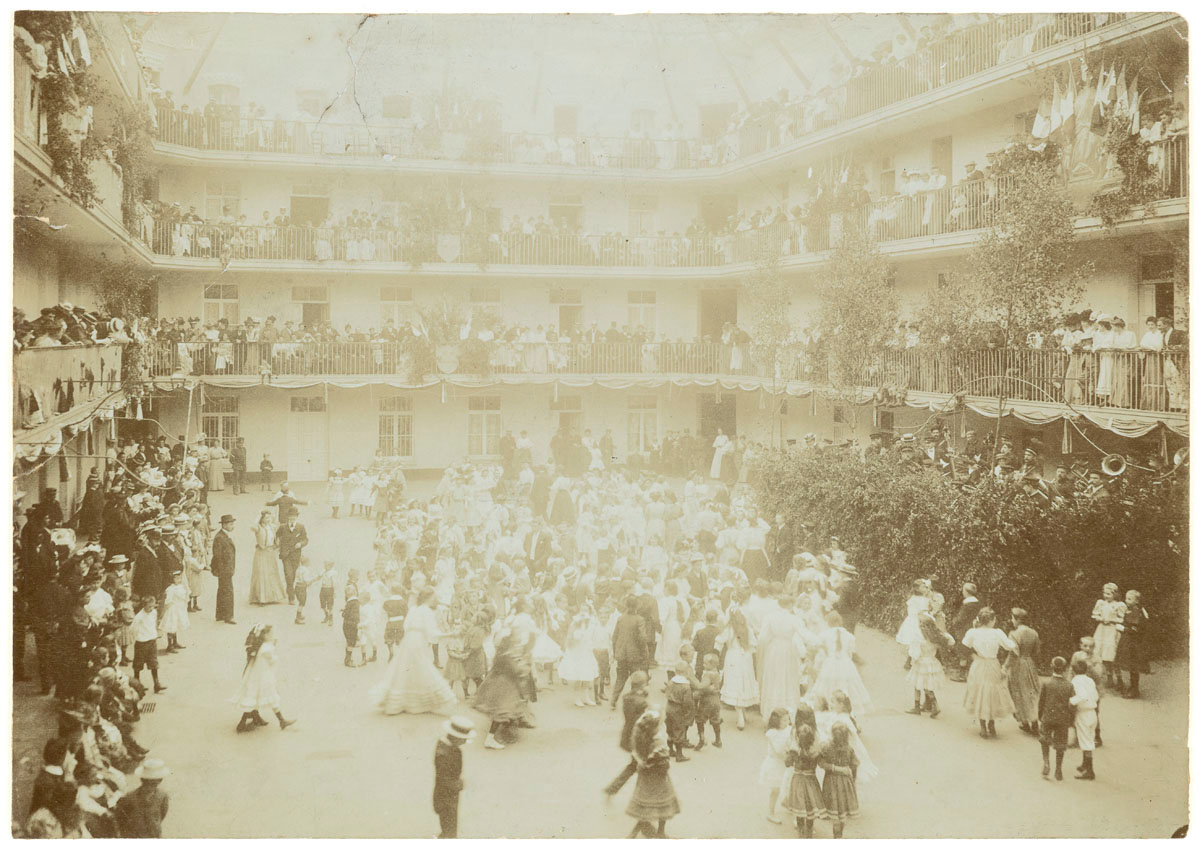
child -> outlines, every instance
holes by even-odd
[[[467,683],[465,671],[465,660],[467,656],[461,623],[456,621],[451,631],[446,633],[439,643],[445,648],[447,655],[447,660],[443,669],[443,675],[452,689],[456,683],[460,683],[463,691],[463,700],[467,698]]]
[[[389,656],[389,662],[393,658],[395,651],[403,638],[404,632],[404,620],[407,614],[408,604],[404,594],[403,588],[398,581],[393,581],[389,596],[384,602],[383,607],[386,615],[385,632],[384,637]],[[321,592],[322,609],[325,609],[325,590],[324,583]],[[330,606],[332,606],[332,578],[330,580]],[[327,561],[327,576],[333,563]],[[331,618],[328,611],[326,622]]]
[[[711,724],[715,736],[713,745],[718,748],[722,748],[721,733],[721,715],[720,692],[722,685],[722,677],[719,667],[719,655],[710,652],[703,659],[703,670],[697,689],[698,697],[695,722],[698,730],[699,741],[695,749],[699,752],[705,745],[705,723]]]
[[[314,573],[309,557],[302,556],[294,578],[294,590],[297,607],[294,624],[305,624],[306,620],[303,611],[306,604],[308,587],[322,578],[322,576]]]
[[[637,777],[633,796],[626,812],[638,822],[628,837],[635,837],[639,834],[661,838],[666,838],[665,821],[679,814],[680,806],[669,776],[670,758],[669,743],[662,718],[654,710],[646,710],[638,720],[633,731],[633,758],[630,764],[604,791],[610,796],[616,793],[636,771]]]
[[[322,623],[332,626],[335,601],[335,582],[336,576],[334,560],[325,560],[324,569],[320,576],[319,603],[324,616]]]
[[[1062,764],[1067,744],[1068,730],[1072,722],[1071,699],[1075,688],[1063,677],[1068,664],[1063,657],[1053,657],[1051,664],[1052,677],[1040,688],[1037,713],[1043,762],[1042,777],[1049,780],[1050,767],[1049,751],[1052,744],[1055,749],[1055,780],[1062,781]]]
[[[1110,582],[1103,587],[1102,598],[1096,601],[1091,617],[1098,622],[1094,636],[1098,656],[1103,662],[1105,676],[1109,687],[1116,688],[1115,669],[1116,654],[1121,634],[1118,627],[1124,623],[1126,608],[1125,604],[1117,600],[1118,585]]]
[[[924,579],[916,579],[912,584],[912,592],[906,602],[906,617],[896,636],[896,641],[907,648],[920,637],[918,615],[922,612],[929,612],[931,605],[929,594],[929,587]],[[911,668],[912,660],[909,656],[904,667],[906,671]]]
[[[648,692],[649,678],[647,673],[643,671],[637,671],[629,676],[630,691],[623,696],[622,705],[624,721],[620,738],[620,748],[628,752],[632,752],[632,734],[636,723],[648,706]]]
[[[598,664],[593,651],[591,633],[593,618],[586,606],[574,616],[568,627],[566,649],[559,667],[559,675],[562,680],[573,684],[576,694],[575,706],[580,707],[598,705],[593,696],[596,678],[599,672]]]
[[[1075,673],[1070,683],[1074,692],[1068,701],[1075,709],[1074,724],[1079,746],[1083,756],[1082,766],[1077,769],[1076,779],[1095,780],[1093,754],[1095,747],[1095,730],[1099,693],[1095,684],[1087,674],[1086,662],[1080,661],[1073,666]]]
[[[822,790],[826,815],[833,820],[833,838],[842,838],[846,819],[857,814],[859,809],[856,786],[859,761],[852,746],[850,730],[846,724],[836,722],[831,731],[832,741],[825,749],[820,758],[820,763],[825,772]]]
[[[607,699],[606,690],[611,674],[611,655],[612,633],[615,623],[611,601],[606,600],[599,610],[599,615],[592,625],[591,636],[593,654],[596,660],[598,673],[594,685],[593,698],[599,703]]]
[[[1149,667],[1142,641],[1141,629],[1148,620],[1149,616],[1141,605],[1141,593],[1135,590],[1129,590],[1125,596],[1125,611],[1123,623],[1117,628],[1122,632],[1116,655],[1116,679],[1117,687],[1126,699],[1135,699],[1140,696],[1139,684],[1140,674],[1149,672]],[[1129,671],[1129,687],[1125,689],[1122,677],[1122,668]]]
[[[477,693],[487,672],[487,661],[484,646],[491,623],[490,615],[487,610],[481,610],[475,616],[467,630],[464,646],[465,655],[463,664],[464,676],[463,686],[465,699],[469,695],[468,682],[474,682]]]
[[[1094,637],[1086,636],[1080,639],[1079,650],[1072,655],[1068,663],[1065,677],[1069,683],[1074,675],[1073,668],[1078,661],[1083,661],[1087,668],[1087,673],[1096,685],[1098,692],[1102,680],[1103,664],[1096,654]],[[1103,746],[1098,709],[1097,705],[1097,721],[1095,735],[1095,747]],[[1074,728],[1071,724],[1069,734],[1069,747],[1078,747],[1077,739],[1073,738]]]
[[[666,728],[668,739],[668,749],[678,762],[690,761],[683,753],[688,728],[694,720],[696,711],[692,683],[689,677],[690,665],[686,660],[680,659],[675,666],[675,672],[668,682],[667,691]]]
[[[929,612],[918,615],[920,639],[909,648],[909,656],[913,663],[907,678],[913,688],[914,703],[908,714],[920,715],[925,710],[929,710],[931,718],[936,718],[940,712],[937,698],[945,679],[943,667],[937,656],[941,649],[953,646],[954,638],[939,628],[934,617]]]
[[[361,649],[362,664],[377,661],[378,655],[377,650],[379,638],[382,633],[382,609],[378,604],[372,603],[372,595],[369,588],[364,587],[359,594],[359,622],[358,642]],[[368,646],[371,652],[369,659],[367,656]]]
[[[825,657],[811,689],[816,695],[829,696],[836,690],[847,692],[863,711],[869,709],[869,697],[853,660],[856,646],[854,636],[841,626],[843,622],[839,612],[831,611],[826,616],[827,630],[820,636],[820,648]],[[909,636],[909,654],[911,662],[913,651],[924,641],[919,623],[915,635]],[[924,615],[928,616],[927,612],[920,612],[917,616]]]
[[[122,585],[114,594],[114,604],[116,608],[118,624],[114,632],[114,640],[120,655],[119,664],[127,667],[131,665],[136,636],[133,624],[135,617],[134,605],[131,599],[128,587]]]
[[[140,683],[140,674],[143,667],[150,669],[156,694],[166,690],[166,686],[162,685],[159,680],[157,654],[157,640],[158,636],[156,599],[152,596],[143,598],[141,610],[135,615],[133,625],[135,641],[134,647],[133,668],[134,676]]]
[[[29,809],[30,816],[39,809],[49,807],[56,788],[64,784],[64,764],[68,748],[62,738],[52,737],[45,743],[43,750],[43,768],[34,780]]]
[[[805,724],[797,724],[785,760],[786,766],[793,769],[788,795],[783,802],[783,808],[794,816],[798,834],[806,838],[812,838],[815,819],[827,816],[826,808],[828,801],[816,776],[816,768],[822,764],[822,757],[813,729]]]
[[[462,717],[455,717],[443,723],[443,737],[437,743],[434,756],[435,772],[433,799],[434,812],[438,815],[441,827],[439,838],[457,838],[459,795],[463,789],[462,772],[462,747],[474,739],[476,734],[472,720]]]
[[[702,674],[702,665],[703,657],[715,650],[717,640],[722,631],[718,624],[719,618],[719,612],[715,609],[708,609],[705,615],[705,625],[696,631],[691,643],[696,652],[696,659],[695,670],[698,677]]]
[[[172,653],[185,648],[178,641],[178,634],[190,626],[187,612],[190,596],[187,586],[183,584],[183,571],[176,571],[172,576],[172,584],[167,587],[165,594],[163,617],[163,628],[167,636],[168,645],[165,652]]]
[[[162,838],[162,823],[169,810],[169,796],[160,787],[163,779],[171,773],[161,759],[148,759],[136,768],[135,775],[139,780],[139,787],[119,801],[116,808],[117,828],[122,837],[139,838]]]
[[[352,656],[359,643],[360,606],[356,584],[348,582],[345,588],[345,604],[342,612],[343,622],[343,632],[346,643],[344,666],[349,667],[357,667]],[[366,665],[364,661],[357,666]]]
[[[767,750],[760,768],[759,784],[769,788],[768,820],[775,824],[783,823],[776,814],[776,809],[787,766],[786,762],[790,738],[791,721],[786,709],[776,708],[768,718],[766,734]]]
[[[856,756],[856,768],[861,769],[864,782],[871,780],[878,774],[878,770],[873,763],[861,741],[858,723],[854,716],[852,702],[844,691],[835,691],[831,697],[831,704],[834,716],[830,731],[830,738],[838,725],[843,725],[847,727],[849,734],[849,742]]]
[[[263,458],[260,464],[260,479],[263,491],[269,491],[271,476],[273,472],[273,465],[270,460],[269,454],[264,453]]]

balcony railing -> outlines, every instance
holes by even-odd
[[[37,426],[90,401],[102,398],[119,389],[123,347],[113,346],[98,346],[28,347],[16,353],[13,360],[14,392],[14,428]]]
[[[468,375],[513,374],[563,374],[586,375],[621,374],[734,374],[730,366],[734,348],[718,343],[688,342],[606,343],[473,341],[433,346],[424,342],[158,342],[148,346],[151,376],[257,376],[264,380],[278,376],[337,376],[392,375],[418,383],[429,373],[452,373]],[[750,373],[740,367],[736,373]]]
[[[1186,411],[1188,404],[1189,359],[1187,351],[1150,351],[1124,350],[1069,354],[1062,350],[990,349],[950,353],[927,350],[888,351],[863,377],[863,384],[873,387],[1018,400],[1066,403],[1072,406],[1100,407],[1157,412]]]
[[[601,168],[678,169],[717,166],[792,143],[805,136],[925,94],[1013,60],[1029,57],[1052,46],[1124,21],[1128,15],[1109,13],[1006,14],[953,33],[898,62],[874,66],[843,84],[791,105],[759,108],[740,127],[707,139],[594,137],[502,132],[498,126],[476,128],[467,132],[449,132],[430,127],[416,128],[411,121],[389,125],[342,124],[248,117],[233,107],[221,107],[208,115],[160,107],[158,112],[159,140],[196,149],[249,153],[267,153],[394,160],[441,160],[471,163],[543,164]]]

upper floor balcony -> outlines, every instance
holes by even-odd
[[[13,360],[13,424],[15,430],[30,429],[60,421],[65,425],[81,417],[86,418],[97,404],[120,393],[123,346],[118,345],[100,346],[71,345],[67,346],[27,347],[15,353]]]
[[[699,139],[634,132],[623,138],[584,135],[503,131],[498,121],[440,126],[407,119],[375,123],[336,124],[318,120],[290,120],[228,105],[212,104],[200,114],[161,104],[158,110],[159,152],[206,151],[263,161],[279,156],[326,165],[384,163],[392,167],[443,162],[464,167],[519,165],[597,172],[633,169],[668,173],[738,171],[746,158],[802,146],[814,135],[917,100],[1005,67],[1026,71],[1029,63],[1076,46],[1095,46],[1096,38],[1162,23],[1171,16],[1154,13],[1035,13],[1002,15],[921,44],[913,53],[881,62],[861,62],[836,83],[783,102],[779,99],[744,104],[733,112],[727,128]]]
[[[769,224],[722,235],[695,233],[647,236],[561,231],[551,225],[514,227],[499,233],[479,226],[458,231],[437,231],[410,221],[404,228],[386,227],[363,229],[335,226],[262,226],[163,219],[155,223],[150,246],[155,254],[190,265],[233,264],[248,267],[335,266],[344,269],[355,267],[387,272],[413,270],[426,266],[472,266],[480,273],[494,267],[604,268],[663,271],[690,269],[705,273],[742,272],[757,261],[771,256],[795,264],[822,261],[849,219],[878,240],[885,252],[969,245],[979,230],[991,225],[1004,203],[1006,182],[981,178],[956,185],[860,203],[843,211],[780,216]],[[1187,134],[1179,134],[1159,142],[1153,160],[1158,172],[1162,199],[1171,200],[1188,196]]]
[[[416,387],[454,376],[514,383],[616,376],[698,380],[709,385],[713,376],[738,380],[744,387],[801,393],[823,384],[801,351],[791,348],[775,351],[753,344],[727,344],[705,341],[602,342],[470,340],[437,346],[420,337],[406,341],[330,342],[153,342],[148,347],[149,376],[158,381],[192,378],[235,385],[318,378],[335,382],[346,376],[349,382],[377,380]],[[1107,410],[1148,419],[1162,417],[1187,420],[1189,357],[1187,349],[1102,351],[1070,354],[1058,349],[986,349],[950,352],[934,348],[881,351],[860,376],[860,385],[848,392],[861,402],[881,391],[893,399],[914,392],[1032,404],[1062,412]]]

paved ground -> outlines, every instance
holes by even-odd
[[[137,737],[170,764],[172,807],[165,834],[177,837],[433,837],[439,828],[430,807],[433,747],[443,718],[431,715],[384,717],[370,709],[368,691],[382,675],[384,667],[344,668],[340,627],[294,626],[290,606],[255,608],[245,604],[251,558],[248,528],[267,494],[211,494],[215,515],[230,510],[240,517],[237,627],[218,625],[212,619],[214,584],[183,639],[186,651],[163,659],[162,679],[170,690],[150,698],[157,706],[142,720]],[[863,675],[878,709],[864,719],[864,740],[882,774],[859,789],[863,812],[846,830],[850,837],[1165,837],[1187,822],[1187,665],[1162,665],[1144,683],[1145,701],[1104,700],[1102,708],[1105,745],[1096,756],[1096,783],[1042,781],[1038,746],[1008,721],[998,724],[999,740],[982,741],[958,707],[962,686],[952,685],[937,721],[903,714],[909,704],[899,646],[879,633],[860,630]],[[462,837],[621,837],[632,824],[623,812],[632,783],[607,807],[599,789],[626,763],[617,743],[620,718],[606,708],[577,708],[569,691],[546,692],[535,709],[539,726],[506,751],[484,750],[481,738],[466,750],[461,823]],[[737,732],[727,711],[723,749],[707,748],[670,771],[684,811],[667,829],[675,837],[791,837],[795,830],[766,821],[766,793],[756,782],[765,743],[757,714],[745,732]],[[274,725],[243,736],[233,733],[239,714],[230,702],[243,665],[243,639],[251,623],[272,621],[280,631],[280,672],[286,712],[300,721],[283,733]],[[19,684],[14,695],[14,803],[23,811],[52,718],[50,703],[30,684]],[[315,509],[304,509],[315,561],[332,554],[343,571],[371,563],[372,530],[360,519],[333,521]],[[1079,751],[1068,752],[1068,772],[1079,763]],[[829,836],[828,825],[818,824],[818,835]]]

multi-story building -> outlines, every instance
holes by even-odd
[[[872,429],[912,428],[938,409],[958,410],[964,431],[997,414],[999,389],[985,382],[954,403],[969,375],[997,367],[984,350],[945,367],[913,365],[938,351],[895,351],[906,403],[893,406],[829,393],[791,360],[776,366],[726,328],[750,323],[748,291],[768,265],[787,282],[796,328],[812,323],[821,273],[843,226],[856,222],[876,237],[907,309],[949,282],[1003,200],[1004,184],[969,175],[1008,143],[1027,143],[1051,81],[1075,94],[1076,131],[1057,127],[1080,246],[1096,267],[1081,305],[1121,315],[1139,331],[1146,316],[1172,314],[1187,322],[1177,255],[1187,233],[1186,24],[1175,14],[1018,14],[950,22],[923,15],[857,26],[805,20],[792,27],[750,19],[549,23],[547,56],[505,62],[504,20],[480,34],[458,19],[379,19],[327,35],[323,48],[348,57],[346,79],[329,80],[327,61],[300,68],[272,50],[262,28],[306,24],[158,15],[143,33],[139,59],[155,92],[157,211],[133,232],[106,232],[98,239],[157,272],[157,316],[244,325],[251,318],[297,330],[292,341],[158,344],[152,351],[153,414],[168,432],[246,438],[252,466],[264,452],[293,479],[321,479],[333,468],[362,464],[380,450],[424,469],[496,454],[501,432],[527,430],[543,450],[555,428],[611,430],[619,459],[648,449],[669,431],[734,432],[771,444],[800,438],[861,439]],[[1096,83],[1136,56],[1153,56],[1158,78],[1136,85],[1142,114],[1154,117],[1155,200],[1108,227],[1086,213],[1090,197],[1114,179],[1089,122]],[[1038,389],[1003,402],[1015,425],[1039,429],[1052,456],[1065,439],[1059,419],[1071,415],[1101,443],[1132,433],[1187,436],[1186,398],[1148,405],[1134,392],[1120,404],[1064,406],[1054,381],[1066,354],[1044,349],[1021,351],[1026,372],[1046,375]],[[603,51],[606,42],[645,45],[647,67],[601,74],[594,60],[572,59],[579,50]],[[816,216],[804,212],[829,181],[862,184],[853,207]],[[326,324],[362,332],[363,341],[304,343],[300,328]],[[408,323],[437,344],[431,356],[381,333]],[[870,50],[864,39],[889,40],[891,58],[838,75]],[[1187,376],[1187,350],[1154,355]],[[506,326],[531,329],[524,343],[501,344]],[[636,343],[603,336],[612,327],[643,331]],[[31,305],[46,301],[44,286],[24,293]],[[547,329],[577,341],[543,342]],[[907,174],[921,174],[922,189],[909,191]]]

